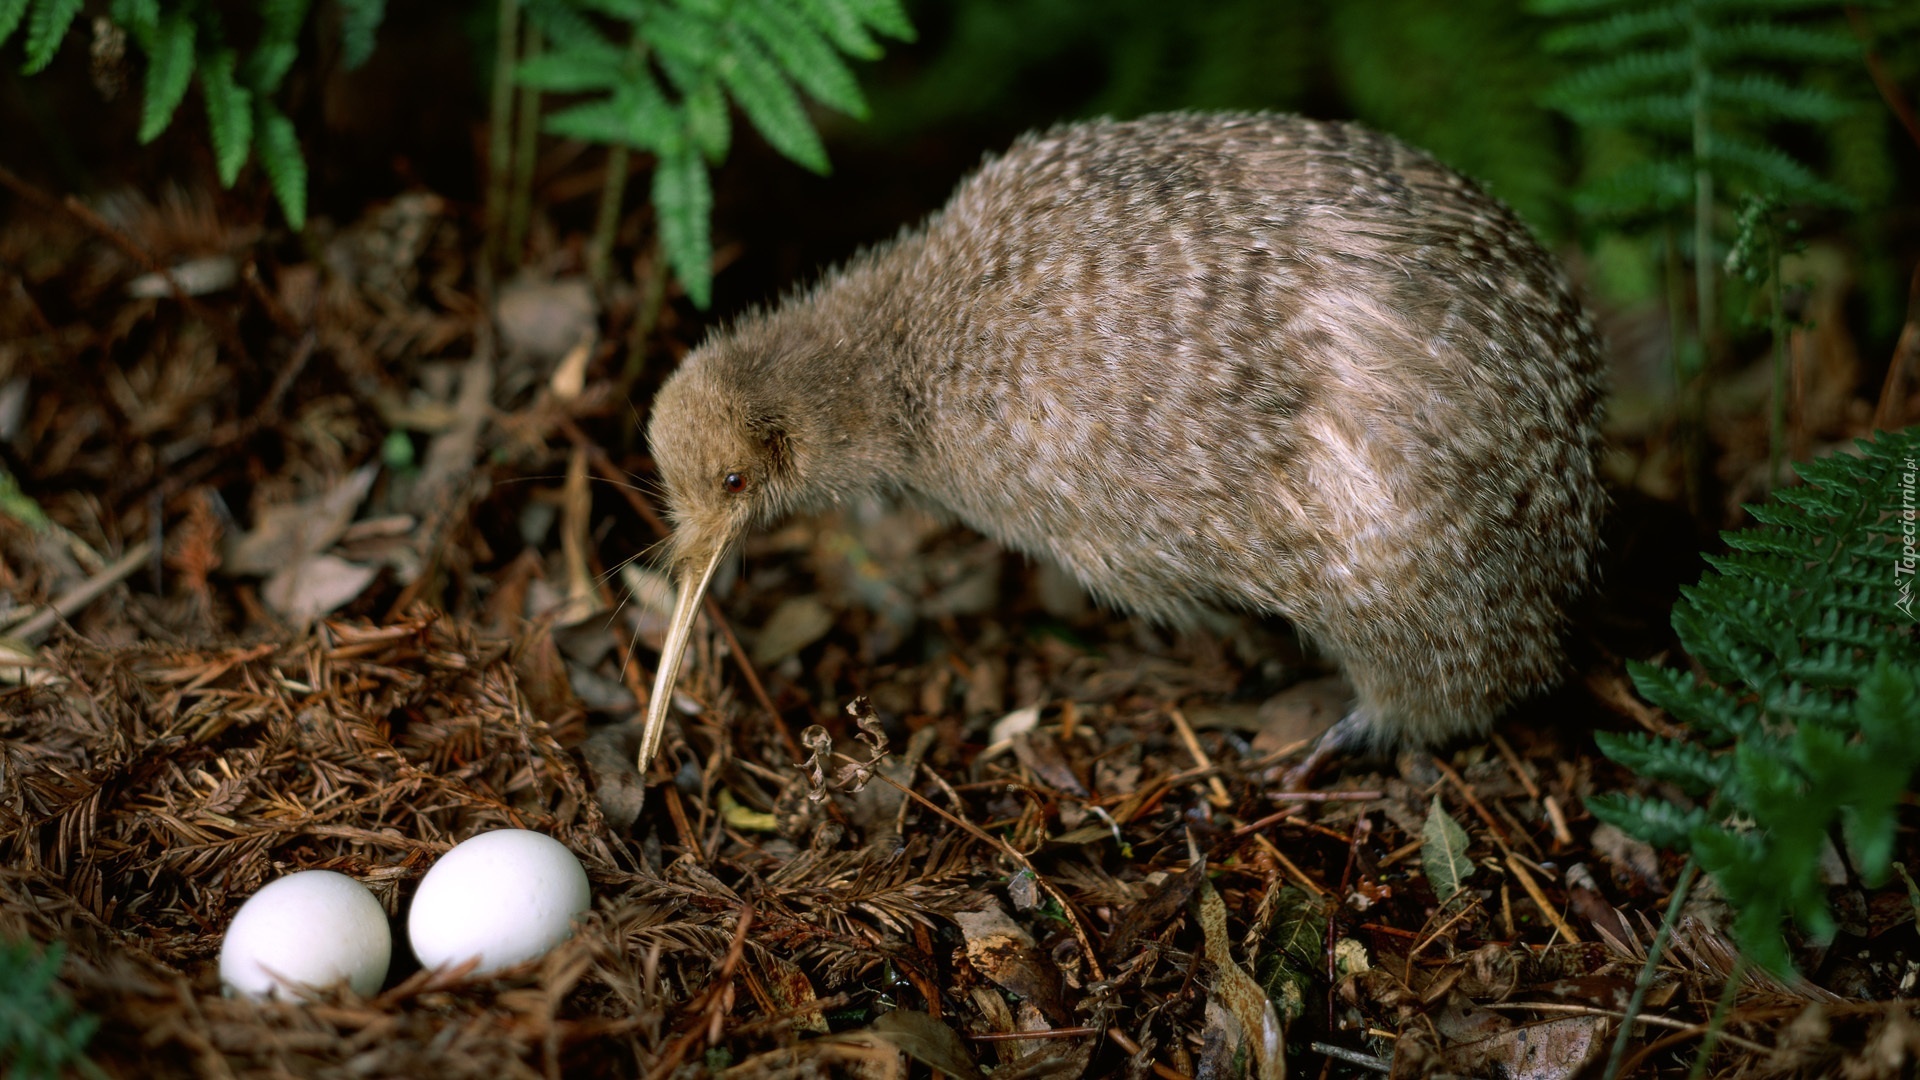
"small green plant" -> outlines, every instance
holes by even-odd
[[[128,37],[146,59],[139,141],[148,143],[168,129],[192,85],[197,83],[205,106],[218,176],[222,185],[231,188],[249,157],[257,158],[291,227],[305,227],[307,171],[293,124],[273,100],[298,54],[300,37],[311,6],[310,0],[259,0],[257,32],[248,45],[230,34],[219,9],[209,3],[164,3],[159,0],[113,0],[107,7],[107,25],[95,31]],[[0,0],[0,47],[25,21],[25,74],[35,74],[50,64],[83,7],[81,0]],[[355,67],[370,55],[374,34],[384,14],[385,0],[338,0],[340,37],[346,65]]]
[[[1804,245],[1797,240],[1799,225],[1776,196],[1769,192],[1744,198],[1738,213],[1734,240],[1726,260],[1726,270],[1754,287],[1766,290],[1773,384],[1770,423],[1769,489],[1777,489],[1781,484],[1786,438],[1785,431],[1788,364],[1787,353],[1788,335],[1783,268],[1784,257],[1804,250]]]
[[[1798,467],[1804,485],[1780,490],[1768,505],[1749,508],[1760,526],[1724,535],[1731,552],[1708,558],[1712,568],[1676,605],[1672,624],[1698,672],[1634,663],[1630,672],[1641,694],[1685,725],[1693,737],[1681,741],[1641,734],[1599,736],[1602,751],[1645,777],[1671,783],[1698,802],[1686,808],[1661,799],[1613,794],[1588,801],[1595,816],[1661,847],[1690,853],[1715,878],[1737,913],[1734,934],[1749,959],[1779,973],[1791,969],[1781,930],[1789,917],[1816,940],[1830,937],[1834,927],[1818,868],[1827,842],[1838,841],[1869,886],[1886,879],[1895,841],[1895,809],[1920,765],[1920,645],[1915,632],[1916,502],[1920,500],[1920,436],[1910,430],[1859,443],[1859,456],[1839,454]]]
[[[827,171],[826,152],[795,87],[828,106],[858,118],[866,115],[866,102],[842,55],[871,60],[881,53],[875,34],[909,41],[914,33],[897,0],[528,0],[524,12],[543,37],[546,51],[519,64],[516,74],[520,84],[549,92],[591,95],[548,116],[548,132],[655,154],[651,193],[666,258],[696,304],[706,306],[711,291],[710,188],[708,166],[724,159],[731,141],[730,98],[776,150],[809,169]]]
[[[98,1025],[97,1018],[75,1012],[71,1002],[59,989],[56,981],[65,956],[63,947],[54,944],[43,952],[29,942],[0,942],[0,1067],[8,1080],[54,1080],[72,1070],[92,1079],[106,1076],[85,1054],[85,1048]]]
[[[1731,197],[1764,194],[1785,205],[1849,206],[1850,194],[1783,149],[1776,138],[1782,122],[1829,126],[1854,110],[1853,104],[1803,78],[1816,65],[1857,60],[1861,46],[1836,22],[1837,2],[1827,0],[1531,0],[1530,10],[1566,20],[1543,40],[1547,50],[1576,58],[1580,66],[1552,88],[1546,101],[1592,134],[1589,148],[1604,148],[1616,163],[1575,192],[1574,209],[1599,224],[1632,229],[1651,227],[1663,237],[1673,333],[1673,369],[1688,487],[1697,508],[1704,469],[1704,376],[1720,336],[1717,237],[1726,233],[1719,207]],[[1681,330],[1686,293],[1681,250],[1691,236],[1694,333],[1689,340]]]

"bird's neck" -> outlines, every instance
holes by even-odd
[[[916,236],[858,256],[816,289],[808,303],[786,305],[773,317],[795,321],[780,330],[808,343],[814,362],[806,372],[807,386],[791,388],[795,399],[817,406],[806,411],[807,435],[813,443],[812,487],[829,502],[840,503],[870,492],[888,491],[906,483],[914,462],[916,394],[913,291],[905,277],[911,254],[902,247],[920,241]]]

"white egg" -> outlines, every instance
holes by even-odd
[[[356,879],[336,872],[317,870],[293,873],[267,884],[241,905],[225,935],[219,959],[220,980],[231,990],[253,998],[298,998],[289,984],[326,987],[344,979],[357,994],[370,997],[380,989],[389,968],[392,940],[386,912],[370,891]]]
[[[587,876],[578,859],[561,843],[543,834],[525,830],[500,830],[477,835],[455,846],[428,871],[414,897],[408,919],[408,933],[415,954],[425,968],[450,967],[478,957],[473,974],[488,973],[539,957],[570,935],[572,919],[592,906]]]

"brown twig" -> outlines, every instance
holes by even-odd
[[[150,542],[143,541],[127,551],[121,558],[57,598],[47,607],[34,614],[9,631],[8,635],[26,643],[34,643],[60,622],[70,617],[91,603],[111,587],[137,571],[154,549]]]
[[[1035,1039],[1058,1039],[1084,1037],[1098,1035],[1099,1029],[1091,1027],[1067,1027],[1027,1031],[976,1033],[967,1035],[969,1039],[986,1042],[1009,1041]]]
[[[1131,1055],[1141,1054],[1141,1047],[1116,1026],[1108,1028],[1107,1035],[1126,1052]],[[1150,1065],[1155,1074],[1165,1080],[1193,1080],[1188,1075],[1177,1071],[1154,1060]]]
[[[1562,937],[1569,942],[1578,942],[1582,940],[1574,929],[1551,904],[1524,864],[1516,854],[1508,853],[1506,861],[1509,869],[1545,917]]]
[[[1503,829],[1494,816],[1481,802],[1462,776],[1445,762],[1436,757],[1433,762],[1438,771],[1452,783],[1469,806],[1487,827],[1492,838],[1503,853],[1511,853],[1511,846]]]
[[[971,822],[938,806],[906,785],[880,772],[874,772],[874,777],[886,782],[940,817],[990,846],[996,847],[1032,875],[1037,884],[1059,903],[1079,944],[1093,979],[1097,981],[1105,978],[1098,956],[1076,910],[1068,900],[1031,862],[1027,857],[1003,839],[992,835]]]
[[[728,952],[692,1011],[707,1014],[707,1022],[698,1024],[683,1032],[670,1043],[647,1075],[649,1080],[663,1080],[678,1068],[695,1042],[725,1013],[716,1014],[714,1010],[724,1002],[730,1004],[733,975],[744,954],[748,931],[753,921],[753,908],[747,904],[742,909]]]

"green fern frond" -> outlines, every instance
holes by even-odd
[[[874,31],[897,40],[909,42],[915,40],[915,32],[902,4],[897,0],[847,0],[857,17]]]
[[[1780,14],[1813,11],[1832,10],[1832,0],[1690,0],[1696,7],[1703,11],[1717,13],[1773,13]]]
[[[257,152],[272,189],[290,226],[296,231],[304,229],[306,207],[307,171],[296,131],[291,121],[265,98],[255,98],[255,128],[257,136]]]
[[[1703,808],[1683,809],[1668,801],[1608,793],[1596,795],[1586,800],[1587,809],[1598,819],[1656,846],[1671,850],[1685,848],[1694,834],[1700,829],[1710,827],[1710,818]]]
[[[722,57],[721,24],[714,18],[663,4],[649,9],[646,17],[636,28],[650,45],[662,58],[679,62],[697,71],[711,68]]]
[[[883,49],[867,30],[866,24],[849,0],[799,0],[799,10],[831,40],[837,49],[855,58],[870,60],[880,58]]]
[[[236,57],[230,49],[203,56],[199,68],[200,81],[208,115],[210,139],[214,148],[217,172],[222,186],[231,187],[248,157],[253,141],[252,93],[235,81]]]
[[[717,77],[711,77],[686,91],[687,129],[689,137],[709,162],[717,164],[725,158],[729,150],[731,127],[725,96]]]
[[[174,13],[159,20],[152,38],[143,101],[143,112],[137,139],[144,144],[152,141],[168,127],[186,93],[193,73],[197,27],[184,14]]]
[[[1862,50],[1859,40],[1846,32],[1755,20],[1708,30],[1703,43],[1716,58],[1741,57],[1812,61],[1846,61],[1856,59]]]
[[[1720,132],[1709,147],[1708,160],[1723,166],[1732,166],[1756,178],[1763,184],[1771,187],[1787,198],[1834,206],[1850,206],[1854,200],[1845,190],[1819,177],[1810,169],[1777,147],[1757,140],[1727,132]]]
[[[738,24],[729,24],[724,32],[729,55],[719,66],[721,77],[733,97],[762,136],[781,154],[819,174],[829,172],[825,149],[797,97],[776,62]]]
[[[529,22],[542,33],[551,49],[564,53],[578,49],[587,51],[618,50],[612,40],[583,12],[568,0],[527,0],[522,9]]]
[[[29,17],[25,49],[27,57],[22,73],[30,75],[38,73],[51,62],[72,23],[84,6],[83,0],[37,0]]]
[[[161,15],[159,0],[113,0],[109,7],[110,19],[116,24],[127,30],[137,45],[144,51],[151,52],[151,43],[157,31]]]
[[[663,251],[695,302],[703,307],[710,296],[711,256],[708,224],[690,215],[710,213],[711,193],[705,163],[724,160],[731,143],[730,99],[777,152],[818,173],[829,168],[824,146],[802,102],[801,94],[857,118],[867,115],[866,99],[844,57],[871,59],[881,53],[875,34],[911,39],[912,29],[894,0],[527,0],[527,17],[547,35],[549,52],[516,68],[519,84],[547,91],[605,95],[557,110],[543,121],[548,132],[654,152],[656,158],[653,191]]]
[[[205,100],[217,174],[223,186],[232,186],[250,155],[258,154],[276,198],[296,229],[304,220],[306,171],[291,124],[271,101],[298,58],[301,41],[313,9],[312,0],[258,0],[249,7],[257,17],[257,32],[244,54],[227,35],[221,6],[202,3],[163,4],[160,0],[106,0],[105,14],[145,56],[145,75],[137,139],[147,144],[168,130],[196,77]],[[25,17],[27,70],[32,75],[50,62],[84,5],[84,0],[0,0],[0,44],[4,44]],[[342,46],[349,68],[364,61],[385,11],[385,0],[340,0]]]
[[[386,0],[336,0],[340,13],[340,28],[339,33],[344,65],[350,71],[361,67],[372,55],[378,29],[384,20]]]
[[[265,0],[261,7],[261,34],[254,48],[246,58],[241,81],[256,92],[270,94],[276,91],[297,58],[299,50],[299,36],[310,5],[309,0]]]
[[[1618,12],[1595,21],[1559,28],[1549,32],[1542,40],[1543,46],[1551,52],[1606,51],[1636,43],[1646,38],[1672,33],[1683,28],[1686,20],[1685,9],[1677,7],[1656,7],[1650,9]]]
[[[28,8],[29,0],[0,0],[0,46],[4,46],[19,25]]]
[[[610,44],[591,45],[578,43],[565,51],[548,52],[519,63],[514,72],[515,80],[523,86],[550,92],[565,93],[580,93],[599,90],[612,90],[627,84],[632,77],[628,55]]]
[[[1635,163],[1581,187],[1574,195],[1575,208],[1583,215],[1600,220],[1622,220],[1644,215],[1650,216],[1666,214],[1686,205],[1693,198],[1694,180],[1692,173],[1681,163],[1669,160],[1652,160]]]
[[[1622,736],[1609,733],[1596,733],[1596,742],[1607,756],[1642,776],[1674,783],[1689,795],[1701,797],[1727,784],[1731,778],[1732,762],[1728,756],[1714,753],[1701,745],[1656,738],[1641,731]]]
[[[1561,110],[1577,122],[1593,126],[1640,127],[1664,131],[1684,132],[1692,122],[1694,112],[1693,97],[1687,93],[1651,93],[1622,97],[1599,97],[1565,102],[1559,105]]]
[[[671,153],[662,155],[653,175],[652,199],[659,217],[662,248],[692,300],[702,308],[709,302],[711,294],[711,241],[709,233],[712,197],[706,165],[692,147],[684,146]]]
[[[1854,106],[1834,95],[1818,89],[1791,86],[1771,75],[1747,74],[1718,80],[1711,85],[1710,94],[1716,102],[1754,116],[1819,123],[1837,120],[1852,112]]]
[[[780,64],[799,87],[824,104],[857,118],[866,117],[867,105],[854,76],[825,37],[783,0],[741,0],[734,10],[734,16]]]
[[[1817,939],[1833,925],[1815,867],[1832,828],[1842,828],[1858,865],[1883,873],[1893,850],[1894,808],[1920,767],[1920,638],[1915,631],[1911,534],[1920,433],[1906,431],[1859,443],[1859,453],[1810,462],[1798,468],[1804,485],[1779,491],[1773,504],[1751,509],[1758,526],[1726,537],[1733,554],[1713,557],[1699,584],[1685,588],[1673,614],[1674,629],[1700,672],[1629,666],[1640,693],[1689,727],[1692,743],[1641,736],[1601,737],[1602,751],[1646,776],[1679,784],[1696,797],[1714,791],[1713,813],[1704,818],[1655,810],[1648,800],[1602,799],[1596,814],[1654,843],[1692,852],[1740,912],[1735,933],[1753,960],[1785,970],[1782,922],[1790,918]]]
[[[676,150],[683,137],[681,119],[662,93],[652,74],[643,68],[632,72],[610,98],[587,102],[561,111],[548,118],[547,128],[554,133],[608,144],[621,145],[665,155]]]
[[[1599,12],[1615,11],[1627,5],[1631,0],[1528,0],[1524,7],[1532,14],[1551,17],[1563,17],[1589,15]]]
[[[98,1018],[76,1012],[57,982],[65,957],[65,949],[57,943],[41,951],[28,942],[0,942],[0,1063],[6,1063],[9,1080],[52,1080],[76,1072],[90,1080],[103,1080],[106,1074],[85,1055],[85,1048],[98,1027]]]
[[[1585,67],[1556,84],[1549,94],[1549,103],[1557,107],[1589,102],[1596,97],[1682,81],[1691,72],[1692,58],[1686,49],[1671,48],[1663,50],[1631,53]]]

